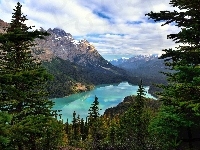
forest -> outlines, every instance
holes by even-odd
[[[0,33],[0,150],[60,150],[74,149],[91,150],[199,150],[200,144],[200,62],[200,18],[199,11],[200,5],[199,0],[171,0],[169,4],[180,11],[171,11],[150,12],[144,15],[157,22],[161,22],[163,26],[172,24],[180,28],[180,32],[167,35],[167,38],[180,45],[174,49],[164,49],[160,59],[165,59],[165,64],[171,71],[162,73],[167,77],[167,85],[157,85],[162,91],[157,93],[158,100],[152,100],[144,97],[145,93],[142,80],[138,84],[137,96],[127,96],[122,104],[118,108],[109,109],[102,115],[99,114],[99,107],[98,94],[94,99],[88,112],[88,118],[81,118],[81,114],[72,113],[73,118],[72,122],[64,122],[59,119],[61,112],[58,110],[52,111],[54,103],[48,99],[48,92],[47,88],[48,82],[52,81],[53,77],[42,65],[41,62],[33,58],[30,47],[35,46],[34,39],[39,38],[44,38],[50,34],[46,32],[34,30],[24,23],[28,20],[21,10],[22,5],[18,2],[14,10],[11,22],[9,27],[5,28],[6,33]]]

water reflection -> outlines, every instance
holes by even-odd
[[[63,121],[66,122],[67,118],[71,121],[73,111],[76,111],[77,114],[80,114],[80,117],[85,119],[85,118],[88,114],[88,110],[94,100],[95,95],[97,96],[100,104],[99,106],[102,110],[101,109],[100,114],[104,114],[103,113],[107,108],[115,106],[123,100],[125,96],[131,95],[135,95],[137,94],[138,86],[129,84],[128,82],[123,82],[119,84],[115,84],[109,85],[111,84],[105,84],[97,86],[94,90],[71,95],[67,97],[52,99],[55,103],[54,109],[59,110],[61,110],[62,116]],[[153,98],[154,97],[147,93],[146,96],[147,97]],[[148,91],[149,87],[145,87],[145,90]]]

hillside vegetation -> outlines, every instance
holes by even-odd
[[[64,60],[60,58],[54,58],[49,62],[43,62],[42,64],[48,71],[48,72],[52,74],[54,78],[52,81],[48,82],[48,84],[47,88],[49,92],[51,98],[55,98],[62,97],[79,92],[85,91],[93,89],[95,85],[104,84],[120,83],[120,82],[124,81],[128,81],[133,84],[137,84],[139,80],[138,78],[131,77],[130,75],[123,70],[115,67],[110,64],[107,64],[107,68],[109,68],[107,71],[105,68],[92,66],[88,67],[82,66],[75,63],[71,62],[68,60]],[[82,88],[80,88],[80,85],[82,85]]]

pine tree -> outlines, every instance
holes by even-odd
[[[18,2],[13,14],[12,19],[10,24],[3,34],[0,34],[0,111],[5,111],[12,115],[11,125],[11,143],[13,144],[13,148],[17,148],[20,150],[26,147],[33,150],[37,149],[37,144],[41,146],[41,139],[44,143],[48,141],[47,134],[51,131],[58,131],[55,126],[56,122],[58,126],[60,126],[59,122],[54,119],[51,109],[53,105],[52,101],[48,100],[48,94],[46,90],[46,83],[52,78],[42,66],[41,68],[41,63],[33,58],[31,52],[31,48],[35,46],[34,41],[35,38],[43,38],[49,34],[47,32],[43,32],[36,30],[32,30],[32,27],[26,26],[25,22],[28,19],[22,14],[21,9],[22,5]],[[62,135],[55,133],[53,134],[60,135],[59,138],[62,138]],[[55,142],[56,138],[54,141],[54,145],[57,146]]]
[[[121,142],[120,142],[123,147],[126,148],[131,147],[131,149],[140,150],[145,150],[147,149],[146,145],[146,141],[148,138],[148,127],[149,117],[147,114],[145,104],[145,97],[144,99],[145,94],[145,90],[142,84],[142,79],[141,82],[139,85],[139,86],[136,97],[131,97],[134,101],[132,105],[123,115],[120,120],[119,139],[120,137]]]
[[[0,67],[0,110],[3,111],[8,111],[8,113],[14,114],[18,119],[22,119],[24,116],[41,114],[46,115],[50,115],[50,109],[54,103],[48,100],[47,93],[45,90],[45,86],[46,82],[51,78],[44,68],[42,68],[40,63],[39,63],[32,57],[30,48],[35,45],[33,42],[35,38],[42,38],[48,34],[46,32],[34,31],[29,31],[33,27],[27,27],[24,22],[28,19],[21,13],[21,9],[22,5],[18,2],[16,8],[14,11],[10,25],[7,29],[5,34],[0,34],[0,48],[1,52]]]
[[[11,140],[9,136],[9,131],[10,127],[9,123],[10,123],[12,117],[8,114],[4,112],[0,112],[0,134],[1,132],[0,137],[0,149],[2,149],[2,150],[6,148],[10,141]]]
[[[98,120],[96,119],[100,116],[99,111],[100,109],[98,105],[99,105],[99,102],[97,97],[95,95],[95,99],[94,102],[90,105],[92,105],[89,110],[89,114],[88,112],[89,116],[89,120],[91,125],[93,122],[93,120]]]
[[[135,101],[135,103],[133,107],[135,110],[134,109],[135,123],[135,130],[136,138],[136,142],[138,146],[138,150],[143,150],[147,149],[145,145],[145,137],[147,137],[147,128],[146,121],[144,117],[147,117],[142,115],[144,115],[145,104],[145,100],[144,98],[145,94],[145,90],[142,84],[142,79],[141,82],[139,85],[138,92],[137,90],[137,95]]]
[[[85,123],[83,118],[82,117],[80,124],[80,128],[81,140],[84,141],[85,140],[87,136],[85,132],[86,130],[86,128]]]
[[[200,67],[199,69],[200,61],[200,21],[199,10],[200,4],[199,0],[194,0],[190,1],[184,0],[171,0],[169,4],[173,7],[177,8],[181,11],[161,11],[158,13],[151,12],[147,14],[149,17],[155,21],[164,21],[163,26],[172,23],[176,26],[180,28],[180,33],[167,35],[167,39],[172,39],[176,44],[181,44],[174,49],[163,49],[164,53],[161,57],[161,59],[165,59],[165,65],[175,72],[169,73],[165,73],[168,78],[169,84],[161,87],[164,89],[161,99],[163,102],[163,108],[161,114],[165,114],[165,117],[170,117],[169,120],[173,119],[167,114],[174,113],[175,118],[172,120],[176,122],[176,126],[174,126],[178,134],[175,138],[167,138],[174,142],[179,143],[182,141],[188,142],[188,146],[190,150],[194,148],[193,142],[193,138],[194,128],[200,128],[199,120],[200,108]],[[183,138],[180,133],[187,132],[187,138]],[[173,109],[173,111],[170,110]],[[200,137],[197,138],[200,139]]]
[[[72,138],[73,142],[73,146],[78,146],[80,139],[80,119],[79,114],[76,118],[76,113],[74,110],[73,114],[72,127],[72,133],[73,131],[72,136],[73,134]]]
[[[92,149],[98,149],[100,145],[100,143],[102,131],[101,127],[102,125],[100,118],[100,115],[99,110],[102,110],[99,107],[99,102],[97,97],[95,95],[95,99],[94,102],[90,105],[92,105],[89,110],[88,122],[89,130],[89,134],[90,134],[92,139],[92,143],[91,145]]]

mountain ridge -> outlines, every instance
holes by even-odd
[[[167,84],[167,79],[165,75],[160,72],[171,72],[171,70],[168,70],[165,65],[163,59],[159,59],[159,55],[155,54],[152,55],[137,55],[128,59],[123,59],[113,60],[109,61],[114,65],[120,68],[124,69],[131,74],[134,74],[135,77],[138,77],[143,80],[143,82],[150,86],[149,91],[147,91],[153,95],[153,96],[157,97],[157,95],[155,95],[155,92],[160,91],[162,90],[158,88],[154,85],[157,84]]]

